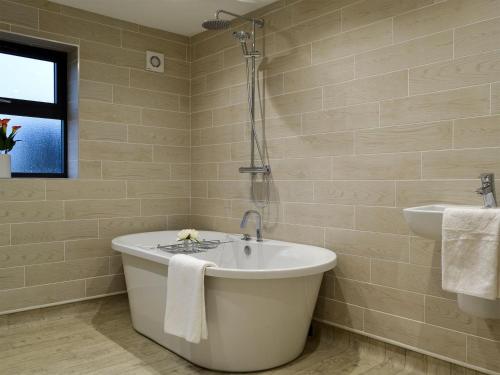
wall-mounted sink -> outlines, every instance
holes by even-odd
[[[441,239],[443,211],[448,207],[453,207],[453,205],[441,204],[430,205],[407,208],[403,210],[404,217],[412,231],[419,236],[438,241],[442,240]]]

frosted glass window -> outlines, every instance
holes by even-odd
[[[4,53],[0,53],[0,97],[51,103],[55,103],[55,65],[53,62],[24,57]]]
[[[48,173],[64,173],[63,157],[64,153],[63,128],[63,124],[62,120],[29,117],[0,114],[0,118],[10,118],[8,130],[9,135],[13,125],[22,125],[16,136],[16,140],[20,140],[10,153],[13,173],[31,173],[35,174]]]

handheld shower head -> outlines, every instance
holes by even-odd
[[[251,35],[247,32],[242,30],[241,31],[237,31],[233,32],[233,37],[239,41],[242,49],[243,55],[246,56],[248,55],[248,50],[246,41],[249,39],[250,39]]]
[[[211,19],[203,21],[202,26],[204,29],[209,30],[222,30],[230,28],[231,24],[231,21],[222,19]]]

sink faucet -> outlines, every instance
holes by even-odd
[[[494,181],[494,173],[484,173],[479,176],[481,183],[481,187],[476,190],[476,194],[477,193],[483,197],[484,203],[484,208],[493,208],[497,207],[495,190]]]
[[[261,224],[262,226],[262,221],[261,216],[259,212],[255,210],[249,210],[244,213],[240,226],[241,229],[245,228],[246,225],[248,221],[248,216],[249,218],[250,214],[255,214],[257,217],[256,235],[258,243],[263,241],[262,234],[262,229]],[[244,234],[244,239],[248,240],[250,238],[245,235]]]

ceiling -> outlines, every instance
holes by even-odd
[[[112,17],[131,22],[184,35],[191,36],[203,31],[200,23],[206,19],[213,18],[215,10],[220,8],[240,14],[244,14],[271,3],[276,0],[104,0],[52,0],[54,2]]]

